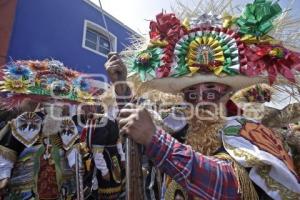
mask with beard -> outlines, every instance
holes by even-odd
[[[201,153],[205,155],[213,155],[222,145],[221,136],[219,130],[223,128],[224,124],[224,120],[220,117],[213,116],[214,114],[208,110],[200,110],[194,111],[188,110],[185,116],[189,116],[188,123],[189,127],[187,133],[187,139],[186,143],[192,146],[194,150]]]

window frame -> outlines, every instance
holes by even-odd
[[[115,35],[110,32],[109,31],[109,35],[105,28],[100,25],[88,20],[84,20],[83,36],[82,43],[82,48],[83,48],[90,51],[94,53],[102,56],[106,58],[107,58],[107,55],[89,47],[85,45],[86,37],[87,30],[90,29],[96,32],[97,32],[102,35],[108,37],[109,41],[110,43],[111,41],[110,47],[111,45],[112,50],[116,52],[117,50],[117,38]],[[98,42],[98,36],[97,38],[97,44],[95,45],[99,45]]]

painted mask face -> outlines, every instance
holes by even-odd
[[[185,100],[190,103],[195,104],[203,102],[217,102],[229,91],[230,87],[224,84],[216,83],[199,83],[201,84],[194,85],[187,88],[183,90],[184,96],[185,96]]]

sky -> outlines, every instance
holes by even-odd
[[[171,11],[171,5],[175,5],[177,0],[100,0],[102,4],[102,8],[132,29],[143,35],[148,33],[149,21],[155,19],[155,16],[162,11],[162,9],[167,11]],[[280,0],[279,2],[282,7],[286,7],[289,1],[294,1],[293,8],[295,9],[291,12],[298,18],[300,18],[300,0]],[[233,0],[233,4],[239,5],[254,1],[255,0]],[[178,0],[185,5],[193,5],[192,2],[198,0]],[[98,5],[98,0],[90,0],[93,2]]]

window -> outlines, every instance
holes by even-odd
[[[92,22],[86,20],[85,23],[84,32],[83,43],[83,47],[95,53],[105,56],[110,52],[112,46],[112,51],[116,51],[116,38],[113,34],[109,33],[109,36],[106,30],[102,27]],[[112,44],[109,43],[111,42]]]
[[[109,39],[108,37],[89,28],[87,28],[85,42],[85,46],[89,47],[90,48],[106,55],[108,54],[110,50],[110,46]]]

